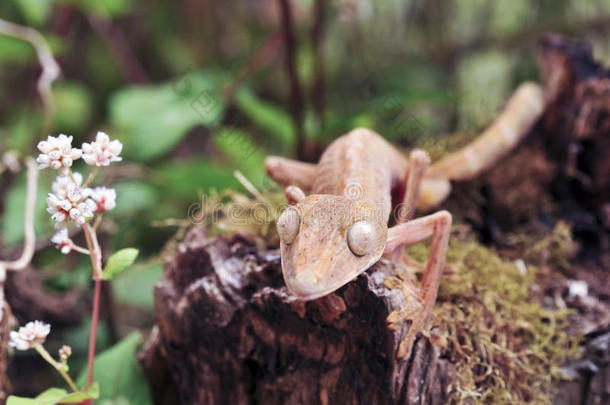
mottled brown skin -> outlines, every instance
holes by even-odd
[[[483,171],[517,145],[541,114],[544,106],[544,94],[538,85],[527,83],[520,86],[508,102],[505,109],[483,135],[469,145],[430,167],[428,153],[415,149],[407,159],[379,135],[368,129],[358,128],[334,141],[322,155],[317,165],[297,162],[277,157],[268,157],[266,163],[267,173],[282,185],[288,186],[287,199],[297,212],[299,222],[291,225],[297,236],[288,240],[280,231],[282,268],[287,288],[300,299],[311,300],[330,294],[350,281],[366,270],[384,255],[400,262],[404,245],[416,243],[432,236],[429,259],[419,287],[414,286],[404,277],[387,279],[387,284],[402,289],[412,303],[400,311],[393,312],[388,318],[389,326],[394,328],[409,319],[412,323],[406,338],[399,348],[398,356],[402,357],[409,353],[416,334],[423,328],[431,315],[444,265],[451,224],[451,215],[445,210],[411,221],[415,207],[430,207],[439,204],[449,193],[451,179],[466,180]],[[364,221],[374,230],[369,252],[361,256],[354,253],[347,240],[348,230],[358,221]],[[389,229],[387,224],[394,209],[396,225]],[[312,193],[307,198],[300,188]]]

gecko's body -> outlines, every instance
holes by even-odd
[[[544,103],[543,93],[539,86],[525,83],[516,91],[503,112],[483,135],[469,145],[428,168],[429,161],[426,153],[420,150],[413,151],[408,159],[379,135],[367,129],[356,129],[334,141],[323,153],[317,165],[298,162],[276,157],[268,157],[266,164],[268,173],[278,182],[288,187],[286,191],[288,201],[292,205],[278,219],[278,232],[281,242],[282,269],[287,287],[298,297],[305,300],[315,299],[331,293],[346,284],[379,260],[382,255],[395,259],[399,259],[404,245],[415,243],[433,235],[429,259],[415,301],[401,312],[391,314],[388,321],[395,326],[410,318],[413,322],[405,340],[399,350],[399,357],[407,353],[417,332],[424,326],[433,308],[444,263],[452,216],[445,210],[411,221],[415,206],[428,207],[438,204],[448,195],[451,179],[462,180],[471,178],[487,168],[517,145],[541,114]],[[388,230],[388,223],[392,214],[397,224]],[[301,188],[311,193],[307,198]]]
[[[331,143],[323,154],[315,170],[311,187],[312,195],[304,198],[295,205],[300,221],[299,232],[291,243],[282,243],[282,266],[286,283],[292,292],[304,299],[314,299],[327,294],[337,289],[379,260],[384,250],[387,237],[387,225],[392,207],[392,189],[399,189],[405,174],[406,162],[392,146],[374,132],[364,129],[357,129]],[[347,241],[347,233],[351,225],[360,221],[365,221],[374,227],[374,244],[369,254],[359,256],[352,253]]]

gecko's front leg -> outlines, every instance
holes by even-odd
[[[315,178],[316,165],[314,164],[301,162],[276,156],[268,156],[265,161],[265,168],[268,175],[278,183],[284,187],[292,185],[296,186],[307,192],[311,190],[313,181]]]
[[[402,358],[410,352],[416,336],[426,325],[432,313],[445,262],[445,258],[450,232],[452,217],[450,213],[446,211],[439,212],[398,225],[389,229],[387,242],[385,250],[385,254],[393,253],[401,246],[417,243],[432,235],[433,237],[428,260],[419,289],[413,288],[406,288],[402,285],[405,298],[408,302],[406,307],[399,311],[394,311],[389,315],[387,320],[391,328],[396,328],[406,321],[411,320],[412,322],[406,336],[401,343],[398,350],[398,357]],[[396,285],[390,285],[391,288],[396,288]],[[391,284],[394,279],[389,279]]]

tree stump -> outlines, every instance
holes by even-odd
[[[560,170],[554,185],[554,191],[568,216],[574,224],[575,232],[594,234],[594,238],[600,239],[608,247],[608,235],[599,235],[599,229],[605,227],[606,232],[610,231],[610,152],[610,71],[602,66],[594,60],[591,45],[585,42],[572,40],[558,35],[548,34],[542,38],[539,59],[540,73],[544,80],[547,89],[548,103],[542,122],[547,146],[552,157],[559,165]]]
[[[400,291],[386,288],[382,281],[395,270],[392,264],[383,260],[331,296],[305,303],[297,300],[286,291],[281,272],[279,249],[258,251],[253,243],[240,237],[207,239],[205,229],[200,227],[192,230],[180,246],[177,254],[166,262],[165,271],[155,290],[156,329],[141,357],[159,403],[175,401],[174,394],[185,404],[438,404],[446,402],[448,385],[452,380],[452,366],[426,338],[418,338],[409,359],[397,359],[396,351],[409,326],[391,332],[387,327],[385,319],[390,312],[403,306],[404,298]],[[166,391],[170,379],[174,384],[175,393]]]

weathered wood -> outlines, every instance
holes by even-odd
[[[239,238],[228,241],[222,238],[208,240],[202,227],[192,231],[181,245],[177,254],[166,263],[164,275],[155,290],[157,329],[140,358],[152,381],[156,398],[169,398],[163,387],[169,374],[173,378],[181,403],[190,404],[396,404],[445,403],[448,384],[452,381],[452,367],[425,338],[418,339],[410,359],[400,361],[395,354],[408,326],[394,332],[387,329],[385,320],[390,311],[402,306],[404,301],[401,291],[388,289],[382,284],[385,277],[394,270],[393,264],[383,261],[329,297],[305,303],[297,301],[289,295],[283,283],[278,250],[258,251],[252,243]]]
[[[542,39],[539,60],[540,71],[547,88],[548,104],[543,120],[543,125],[553,158],[559,163],[562,170],[557,189],[562,199],[574,199],[590,211],[597,211],[610,201],[610,121],[610,70],[603,67],[594,60],[591,45],[585,42],[571,40],[563,36],[549,34]]]

